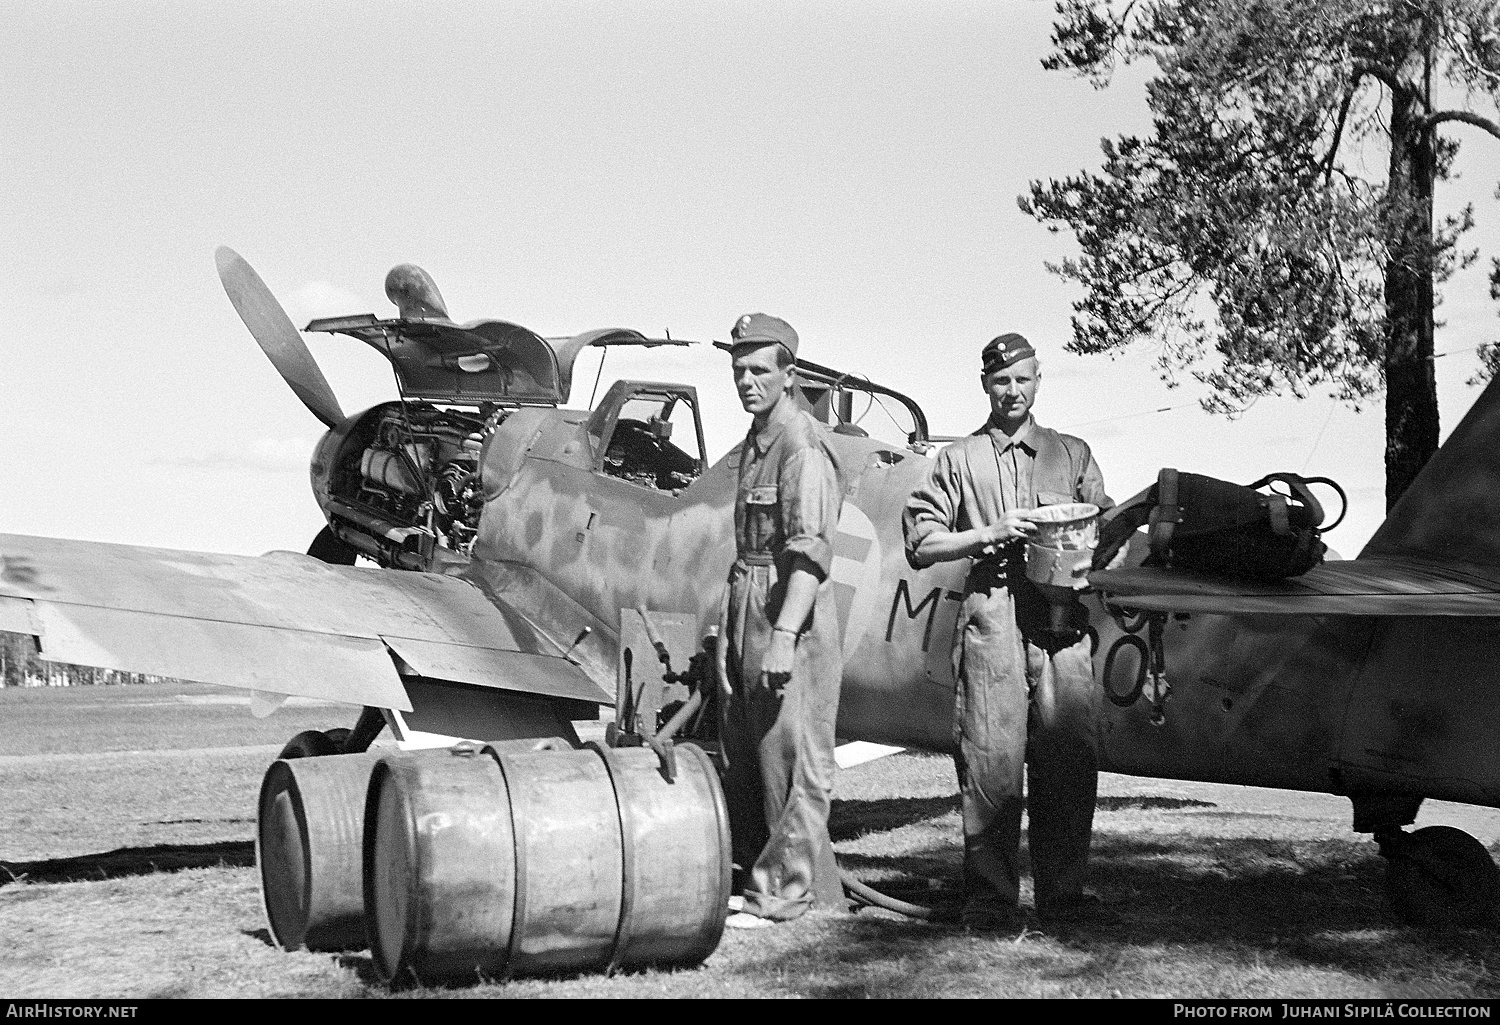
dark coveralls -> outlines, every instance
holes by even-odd
[[[954,664],[957,686],[955,717],[956,767],[960,785],[965,845],[964,872],[967,911],[1014,911],[1019,893],[1018,851],[1023,803],[1023,773],[1029,765],[1029,837],[1037,906],[1081,893],[1097,792],[1096,695],[1084,608],[1073,603],[1074,630],[1058,634],[1048,631],[1048,603],[1025,577],[1025,542],[1017,540],[973,562],[956,627]],[[927,480],[909,499],[902,519],[909,561],[923,538],[936,530],[959,532],[991,524],[1013,509],[1077,502],[1111,507],[1098,466],[1084,441],[1041,427],[1031,420],[1012,438],[990,427],[939,452]]]
[[[724,781],[736,864],[753,867],[744,889],[744,911],[782,921],[800,916],[812,902],[835,903],[842,896],[827,826],[835,770],[835,725],[842,669],[837,609],[827,582],[844,489],[832,455],[815,420],[800,410],[792,420],[747,436],[741,451],[735,511],[737,558],[731,570],[726,594],[722,669],[732,693],[722,704],[721,737],[728,763]],[[782,690],[768,686],[760,671],[785,594],[785,581],[796,567],[808,568],[820,581],[813,610],[797,642],[793,672]]]

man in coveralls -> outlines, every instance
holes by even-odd
[[[754,927],[797,918],[813,903],[834,904],[842,895],[827,827],[834,773],[835,724],[842,670],[836,606],[827,584],[843,494],[842,481],[820,425],[796,404],[794,391],[797,333],[784,321],[761,313],[742,316],[732,330],[733,375],[740,400],[754,420],[741,449],[734,518],[737,554],[728,582],[723,639],[721,737],[728,763],[724,781],[736,864],[751,867],[743,886],[743,910],[726,920],[732,927]]]
[[[1049,630],[1048,603],[1025,576],[1025,538],[1036,530],[1027,515],[1038,506],[1082,501],[1110,508],[1100,471],[1085,441],[1038,426],[1030,414],[1040,377],[1035,351],[1023,336],[1012,333],[995,338],[982,350],[982,381],[992,407],[984,428],[940,451],[925,482],[910,497],[902,519],[908,560],[915,567],[967,557],[974,558],[956,627],[954,654],[957,682],[955,734],[965,845],[963,922],[978,929],[1005,929],[1017,923],[1020,876],[1018,854],[1023,801],[1023,773],[1029,765],[1029,835],[1037,916],[1045,921],[1076,919],[1098,900],[1082,891],[1097,790],[1096,708],[1086,610],[1074,600],[1068,608],[1068,629]]]

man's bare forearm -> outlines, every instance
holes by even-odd
[[[991,544],[981,527],[960,532],[934,531],[922,538],[915,551],[916,561],[923,566],[980,555]]]
[[[801,566],[793,569],[788,579],[783,603],[775,625],[776,630],[795,634],[801,631],[815,603],[819,580],[811,571]]]
[[[963,531],[933,530],[921,539],[914,552],[915,560],[923,566],[962,558],[993,554],[999,546],[1017,538],[1025,538],[1034,532],[1036,528],[1029,518],[1035,510],[1021,509],[1005,513],[1002,519],[995,523]]]
[[[778,685],[790,677],[795,661],[795,651],[801,632],[814,605],[819,584],[819,578],[807,568],[799,566],[792,570],[787,579],[784,599],[765,654],[761,670],[763,675],[770,677],[771,685]]]

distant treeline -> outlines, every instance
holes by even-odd
[[[29,635],[0,632],[0,687],[110,685],[161,682],[167,678],[136,673],[122,672],[48,661],[38,658],[35,640]]]

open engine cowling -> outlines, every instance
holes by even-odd
[[[467,557],[475,538],[484,502],[480,474],[483,444],[512,409],[452,409],[419,402],[391,402],[376,406],[330,431],[320,444],[312,465],[313,490],[336,536],[382,566],[424,570]]]

